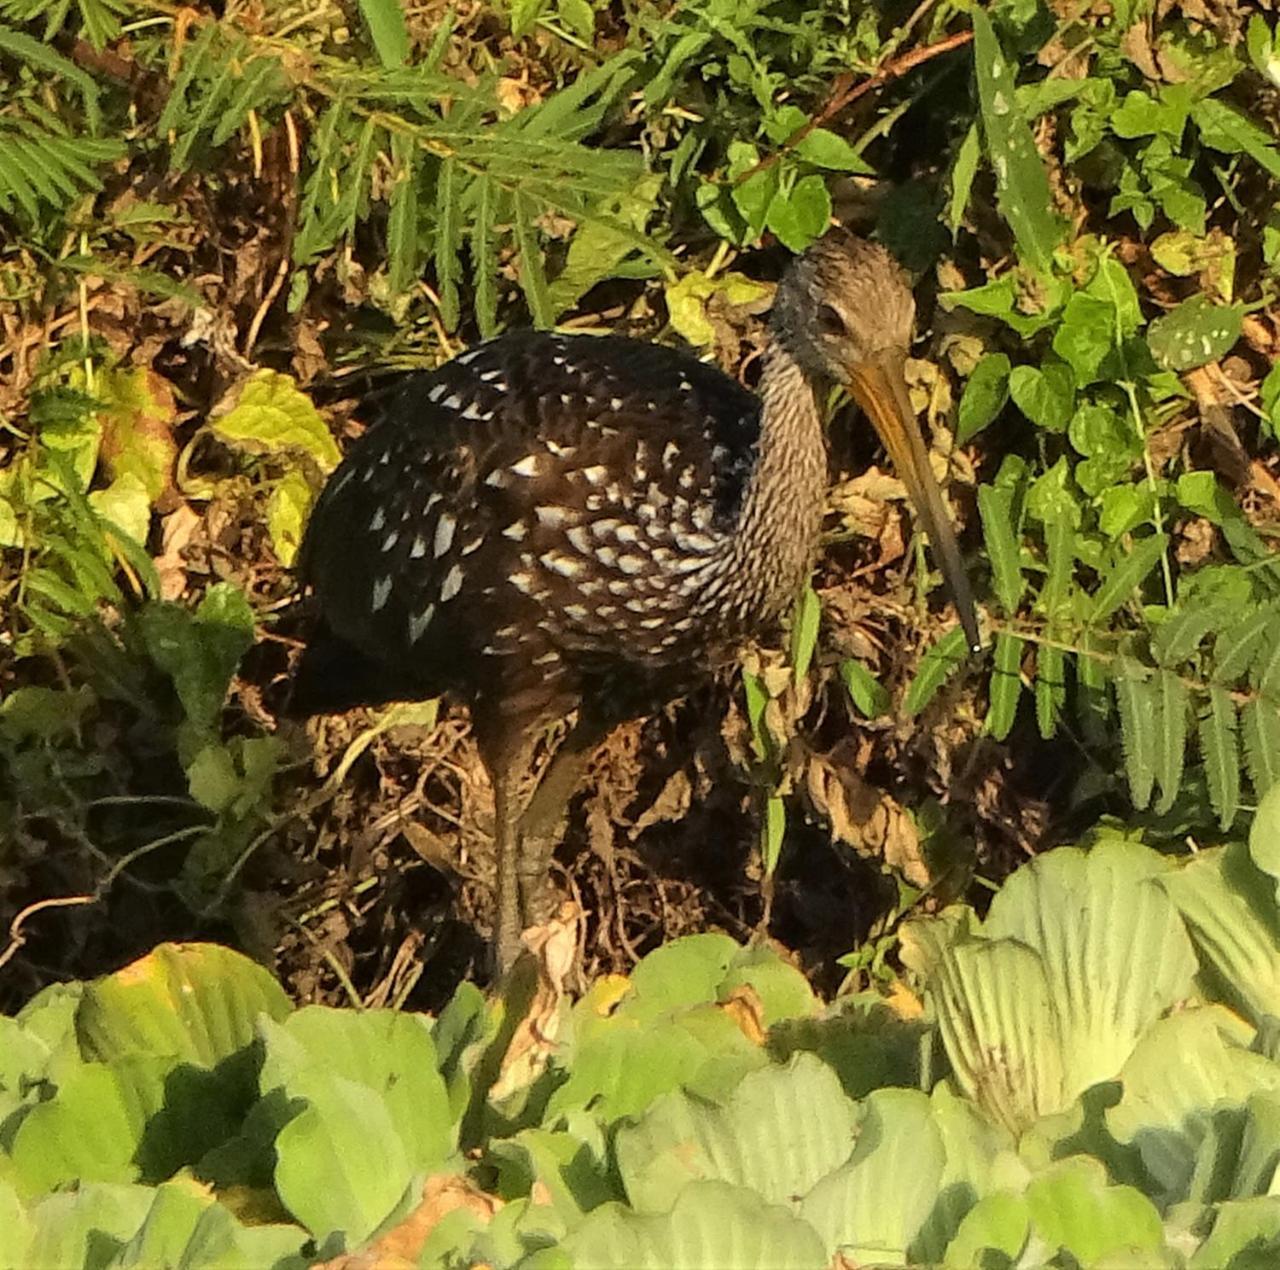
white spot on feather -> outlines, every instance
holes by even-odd
[[[447,512],[441,515],[436,525],[433,544],[433,554],[437,559],[445,555],[452,544],[456,527],[456,518]]]
[[[461,588],[464,575],[461,567],[455,564],[446,575],[441,588],[440,598],[442,602],[447,602],[456,596]]]
[[[385,575],[381,578],[376,580],[372,589],[372,610],[376,612],[382,609],[388,601],[392,587],[392,580],[390,575]]]
[[[411,617],[409,623],[409,638],[411,643],[416,643],[421,637],[429,625],[435,612],[435,607],[434,603],[429,603],[421,612]]]

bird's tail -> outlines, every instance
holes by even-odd
[[[301,718],[320,713],[337,713],[360,706],[376,706],[398,701],[416,699],[412,686],[385,664],[373,659],[334,633],[322,622],[310,637],[296,670],[282,713],[284,717]]]

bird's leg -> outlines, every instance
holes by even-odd
[[[524,927],[543,924],[551,915],[553,894],[547,880],[552,857],[563,836],[568,803],[579,786],[587,765],[608,730],[607,725],[581,716],[543,772],[519,821],[518,832],[518,859],[520,918]]]
[[[476,728],[480,754],[489,775],[494,795],[494,840],[496,875],[496,909],[493,935],[495,970],[500,975],[511,966],[520,952],[520,937],[524,926],[521,919],[520,821],[526,805],[525,792],[536,744],[536,732],[514,724]]]

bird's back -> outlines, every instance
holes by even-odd
[[[520,332],[481,344],[432,373],[411,378],[386,417],[355,444],[317,502],[303,547],[301,573],[314,590],[326,633],[310,645],[298,680],[305,710],[453,690],[467,696],[596,675],[659,674],[731,644],[742,632],[719,627],[716,599],[730,584],[735,529],[761,437],[758,399],[719,371],[677,350],[626,339]],[[363,669],[332,664],[334,640],[366,658]]]

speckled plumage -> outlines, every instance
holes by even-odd
[[[790,601],[809,567],[823,504],[825,456],[818,414],[808,393],[784,438],[761,436],[761,401],[724,374],[677,350],[625,339],[518,332],[478,345],[436,371],[410,380],[390,414],[354,447],[320,498],[308,533],[302,567],[331,633],[396,672],[401,696],[454,692],[485,709],[564,710],[584,695],[618,694],[617,718],[676,694]],[[779,479],[751,481],[771,459]],[[804,388],[793,366],[782,371]]]
[[[972,644],[978,631],[957,550],[911,411],[902,374],[915,309],[906,277],[882,248],[833,230],[794,262],[779,285],[758,397],[685,352],[624,339],[519,332],[486,342],[410,382],[387,416],[355,444],[316,504],[299,566],[315,597],[320,619],[295,679],[294,709],[301,712],[448,693],[469,703],[480,752],[494,782],[498,901],[495,942],[500,967],[518,952],[520,929],[544,915],[545,873],[565,806],[594,747],[613,725],[679,696],[789,605],[813,563],[826,489],[826,441],[814,390],[834,381],[847,387],[871,414],[934,539]],[[577,710],[579,720],[529,794],[524,788],[544,726]]]

